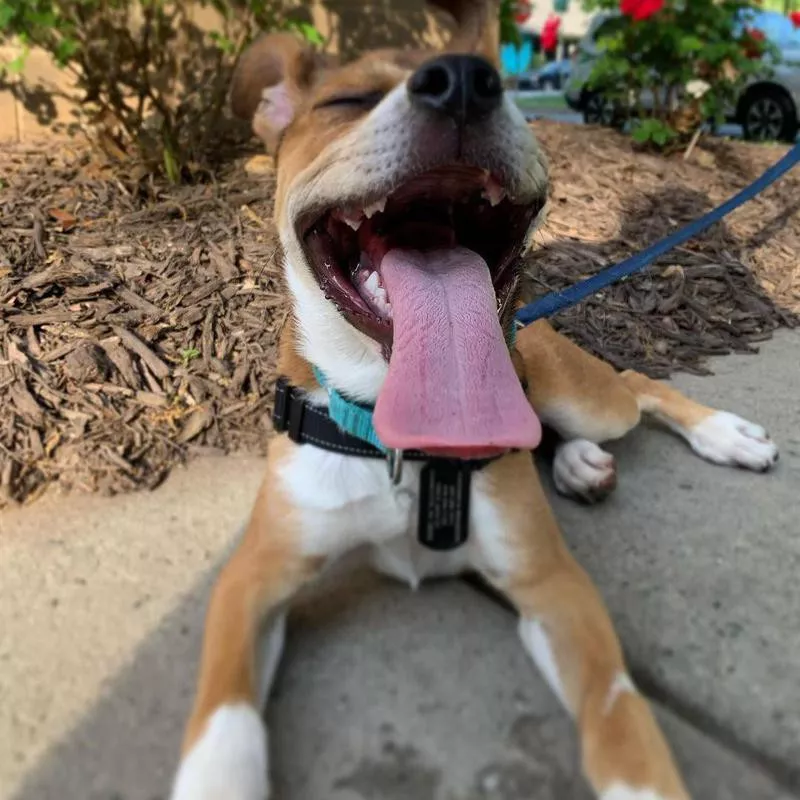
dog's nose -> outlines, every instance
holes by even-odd
[[[478,56],[448,54],[433,59],[423,64],[408,80],[408,90],[411,101],[415,106],[447,115],[461,124],[474,122],[487,116],[500,106],[503,93],[502,81],[498,72],[491,64]]]

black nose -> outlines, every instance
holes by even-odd
[[[493,66],[482,58],[471,55],[442,55],[423,64],[409,79],[408,90],[412,103],[418,107],[436,111],[452,118],[460,124],[470,123],[484,118],[500,106],[503,92],[502,82],[499,74]]]

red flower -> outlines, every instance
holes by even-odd
[[[795,28],[800,28],[800,11],[794,11],[788,15]]]
[[[551,14],[544,24],[541,36],[541,42],[542,50],[546,52],[550,52],[556,49],[558,44],[558,33],[561,23],[560,17]]]
[[[749,28],[745,30],[745,35],[742,42],[744,49],[744,53],[747,58],[754,59],[759,58],[763,55],[766,36],[764,32],[758,29],[751,29]]]
[[[620,0],[620,10],[622,14],[632,17],[633,20],[638,21],[646,20],[663,9],[664,5],[664,0]]]

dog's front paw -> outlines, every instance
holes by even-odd
[[[689,432],[688,441],[695,452],[703,458],[716,464],[736,466],[761,472],[770,469],[778,459],[778,449],[764,428],[729,412],[716,411],[699,423]]]
[[[596,502],[606,497],[616,487],[616,468],[614,457],[603,450],[595,443],[584,439],[575,439],[560,444],[556,451],[553,466],[553,475],[556,488],[563,495],[577,497],[587,502]]]
[[[172,791],[171,800],[266,800],[269,796],[266,731],[262,721],[255,709],[245,704],[221,706],[211,716],[202,735],[182,760]]]

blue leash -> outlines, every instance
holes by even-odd
[[[541,318],[548,317],[576,304],[614,283],[644,269],[658,258],[702,232],[757,195],[794,167],[800,160],[800,144],[797,144],[779,161],[763,173],[759,178],[721,205],[702,217],[692,222],[633,256],[561,291],[555,291],[525,306],[516,313],[516,321],[521,326],[526,326]]]

